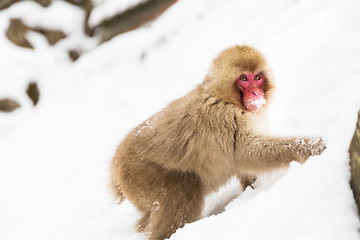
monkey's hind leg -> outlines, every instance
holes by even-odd
[[[149,226],[151,212],[150,211],[146,211],[146,212],[142,214],[144,215],[137,221],[137,229],[139,232],[143,232],[147,231],[148,224]]]
[[[237,176],[240,182],[243,189],[244,190],[249,186],[254,189],[255,188],[251,185],[256,181],[257,177],[253,175],[245,174],[247,175],[242,175],[238,176],[240,175]]]
[[[171,236],[177,229],[182,227],[187,223],[193,222],[200,219],[204,203],[203,189],[199,176],[191,172],[175,172],[167,174],[164,187],[165,193],[165,197],[159,200],[156,204],[151,213],[151,222],[149,225],[151,229],[150,240],[162,240]]]
[[[110,182],[110,188],[112,191],[113,196],[117,204],[119,204],[126,199],[125,198],[125,197],[120,186],[120,184],[117,180],[115,176],[113,176]]]

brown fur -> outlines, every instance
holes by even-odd
[[[173,102],[129,133],[118,148],[112,162],[112,188],[115,196],[121,201],[125,196],[144,214],[138,223],[138,230],[150,233],[150,239],[165,239],[186,223],[195,221],[200,218],[204,202],[204,197],[211,192],[216,190],[228,181],[230,177],[236,175],[244,187],[253,183],[256,174],[278,168],[285,167],[293,160],[303,162],[311,155],[320,154],[325,147],[321,139],[306,137],[302,138],[266,136],[260,135],[252,130],[252,117],[255,113],[247,112],[243,107],[241,101],[241,92],[234,83],[243,71],[262,72],[265,77],[265,97],[269,101],[270,92],[273,87],[271,73],[263,56],[256,49],[246,46],[235,46],[220,53],[213,63],[204,81],[187,95]]]

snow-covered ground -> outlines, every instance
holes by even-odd
[[[236,44],[249,44],[256,47],[264,53],[273,69],[277,88],[269,113],[269,128],[272,133],[284,135],[319,135],[327,138],[327,148],[321,156],[313,157],[303,165],[295,163],[288,169],[261,176],[255,184],[255,189],[248,188],[243,194],[234,179],[224,188],[207,198],[203,219],[187,225],[175,233],[170,239],[283,239],[346,240],[359,239],[359,223],[351,190],[348,183],[350,175],[348,149],[353,133],[360,103],[360,2],[354,0],[280,1],[258,0],[181,0],[149,26],[122,35],[86,53],[75,63],[70,62],[65,50],[83,42],[88,49],[93,43],[80,34],[83,13],[71,5],[59,1],[51,6],[53,12],[49,14],[31,1],[22,2],[0,12],[0,32],[4,33],[8,25],[8,17],[21,16],[28,25],[42,24],[62,28],[71,36],[51,48],[40,34],[30,33],[29,38],[36,50],[21,49],[8,42],[4,34],[0,35],[0,98],[10,97],[19,101],[22,107],[11,114],[0,113],[0,240],[28,239],[105,240],[139,240],[146,239],[146,235],[136,233],[133,227],[139,214],[127,200],[119,206],[114,205],[107,187],[109,164],[117,145],[129,130],[173,100],[183,95],[201,82],[213,57],[224,48]],[[38,106],[34,107],[25,94],[26,85],[31,81],[38,82],[41,94]]]

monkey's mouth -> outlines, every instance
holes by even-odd
[[[245,108],[249,111],[253,112],[257,112],[261,109],[263,108],[263,107],[267,102],[266,98],[265,98],[263,93],[259,94],[257,94],[253,92],[250,92],[252,93],[248,95],[244,94],[244,97],[245,101],[243,101],[244,105]]]
[[[257,99],[249,103],[252,105],[257,108],[260,108],[267,103],[266,99],[264,98],[260,98],[262,99]]]

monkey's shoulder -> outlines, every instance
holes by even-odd
[[[155,141],[158,139],[173,141],[177,139],[185,141],[196,136],[203,135],[204,139],[212,136],[219,137],[219,134],[224,135],[229,134],[233,135],[234,131],[244,124],[242,121],[243,117],[243,113],[240,108],[217,97],[207,94],[203,94],[196,89],[186,95],[169,103],[165,108],[148,119],[132,130],[129,135],[137,141]]]
[[[195,132],[197,133],[211,131],[232,131],[239,126],[243,124],[242,117],[243,119],[243,113],[242,109],[235,105],[225,101],[218,97],[207,94],[201,94],[197,91],[192,91],[187,95],[172,102],[162,111],[154,115],[154,122],[159,123],[159,127],[164,128],[170,131],[179,130],[179,133],[189,131]]]

